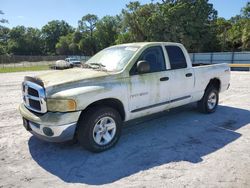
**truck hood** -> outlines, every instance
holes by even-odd
[[[37,76],[35,78],[41,80],[46,88],[61,85],[82,81],[89,79],[93,79],[109,75],[107,72],[94,70],[90,69],[72,68],[74,69],[70,69],[59,71],[55,71]]]

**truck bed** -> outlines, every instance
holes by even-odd
[[[201,63],[192,63],[192,67],[204,66],[211,65],[215,65],[215,64]]]
[[[227,89],[230,77],[230,70],[229,65],[225,63],[212,64],[194,63],[196,64],[192,64],[194,73],[195,75],[195,91],[200,91],[201,89],[204,90],[207,84],[208,82],[209,84],[210,79],[216,78],[220,80],[221,84],[221,91],[223,91]]]

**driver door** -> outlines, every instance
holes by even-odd
[[[161,109],[163,104],[165,108],[167,108],[169,99],[169,91],[167,86],[170,73],[166,69],[164,54],[161,46],[153,46],[155,47],[150,47],[145,50],[141,55],[138,60],[132,68],[130,72],[130,83],[128,87],[130,95],[129,98],[129,110],[136,118],[137,114],[139,117],[142,112],[148,114],[153,113],[159,111],[159,106]],[[137,72],[137,62],[142,60],[147,61],[150,65],[150,72],[141,74]]]

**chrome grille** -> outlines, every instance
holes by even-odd
[[[28,87],[28,94],[32,96],[39,97],[39,95],[38,91],[30,87]]]
[[[45,91],[43,87],[39,85],[29,81],[24,81],[22,85],[23,98],[24,104],[27,108],[31,110],[39,113],[43,113],[47,112],[47,107],[45,97]]]

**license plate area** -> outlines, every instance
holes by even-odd
[[[29,121],[23,118],[23,125],[27,131],[31,131],[30,124],[29,126]]]

